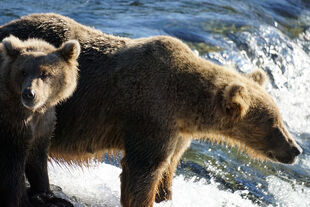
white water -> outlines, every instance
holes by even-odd
[[[277,205],[279,206],[292,207],[309,207],[310,205],[310,189],[303,186],[297,184],[293,182],[293,183],[286,182],[282,180],[275,176],[267,176],[267,181],[269,185],[268,187],[268,191],[272,194],[273,194],[278,203]]]
[[[92,162],[89,168],[85,168],[64,166],[60,166],[52,162],[49,166],[49,174],[51,183],[62,187],[64,193],[71,197],[75,196],[83,203],[93,206],[116,207],[120,206],[120,183],[119,176],[121,172],[121,169],[114,166],[103,163]],[[155,207],[168,207],[172,206],[179,207],[200,207],[208,205],[208,207],[229,206],[249,207],[254,206],[250,200],[243,199],[240,195],[242,193],[246,193],[245,191],[232,193],[227,191],[220,190],[217,188],[217,184],[211,181],[211,184],[207,184],[203,179],[198,182],[194,182],[194,178],[186,182],[183,176],[178,176],[174,178],[173,185],[173,197],[172,201],[156,204]],[[75,203],[75,206],[85,206],[81,204]]]
[[[103,163],[92,162],[89,168],[82,168],[74,166],[58,165],[53,162],[49,164],[49,173],[51,183],[62,187],[64,193],[71,197],[76,197],[80,203],[73,202],[76,207],[81,207],[85,204],[95,207],[117,207],[121,206],[119,201],[120,199],[120,182],[119,177],[121,169],[111,165]],[[217,188],[218,184],[212,181],[209,185],[203,180],[196,182],[193,180],[185,180],[183,176],[175,176],[173,183],[173,197],[172,201],[156,204],[155,207],[202,207],[206,206],[210,207],[227,206],[252,207],[257,206],[249,200],[242,198],[241,194],[247,194],[247,191],[237,191],[233,193],[228,191],[220,190]],[[310,189],[296,183],[284,181],[277,177],[273,176],[267,176],[268,190],[274,197],[276,202],[273,206],[288,207],[310,207]],[[310,157],[307,162],[310,163]]]

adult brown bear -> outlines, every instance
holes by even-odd
[[[54,14],[34,14],[11,22],[0,27],[0,39],[12,34],[24,39],[31,37],[39,37],[57,46],[70,39],[76,39],[80,42],[82,50],[79,58],[80,72],[80,81],[74,96],[57,109],[57,126],[51,148],[51,155],[60,160],[82,162],[94,156],[99,156],[108,149],[122,150],[125,154],[121,162],[123,171],[121,175],[121,202],[123,206],[153,206],[153,202],[171,199],[171,188],[172,178],[178,162],[183,153],[188,147],[193,137],[206,137],[214,141],[224,142],[244,149],[255,158],[271,160],[284,163],[292,163],[301,152],[300,148],[286,130],[276,105],[264,88],[265,74],[258,70],[246,76],[227,68],[216,65],[196,55],[184,44],[175,38],[164,36],[136,39],[123,38],[105,34],[92,28],[84,26],[67,17]]]
[[[65,200],[56,197],[50,192],[47,171],[47,153],[51,138],[56,122],[55,105],[71,96],[76,87],[78,74],[77,59],[80,50],[79,43],[75,41],[66,42],[61,48],[57,48],[44,41],[36,39],[30,39],[22,41],[15,37],[11,36],[4,39],[0,45],[0,155],[0,206],[9,207],[32,206],[27,195],[24,177],[25,173],[31,186],[28,193],[32,202],[41,206],[37,199],[37,194],[40,194],[40,200],[44,199],[43,205],[54,204],[70,206]]]

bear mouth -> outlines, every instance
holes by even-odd
[[[291,164],[295,163],[295,162],[297,158],[297,156],[292,156],[291,154],[287,153],[280,155],[274,153],[270,151],[267,152],[267,157],[271,160],[275,162],[279,162],[285,164]]]
[[[22,98],[21,101],[24,107],[28,109],[33,110],[35,108],[36,108],[37,103],[36,105],[35,101],[32,101],[26,100]]]

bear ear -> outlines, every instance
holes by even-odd
[[[257,69],[251,72],[252,73],[247,74],[247,77],[261,86],[265,86],[266,83],[268,79],[266,74],[263,70],[259,69]]]
[[[10,35],[10,36],[4,39],[3,38],[2,45],[1,54],[5,57],[15,58],[21,53],[22,47],[22,41],[16,37],[12,35]]]
[[[78,57],[80,53],[80,45],[78,41],[74,40],[70,40],[66,42],[59,48],[59,52],[60,54],[64,59],[65,61],[70,62],[76,60],[77,60]]]
[[[224,92],[224,97],[222,106],[225,113],[234,120],[238,120],[242,118],[247,112],[249,107],[249,95],[247,89],[242,85],[238,83],[233,83],[225,87]]]

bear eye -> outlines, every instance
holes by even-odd
[[[267,122],[269,123],[267,124],[273,125],[275,121],[274,118],[269,118]]]
[[[50,76],[50,75],[45,72],[42,72],[40,76],[41,79],[44,80]]]

